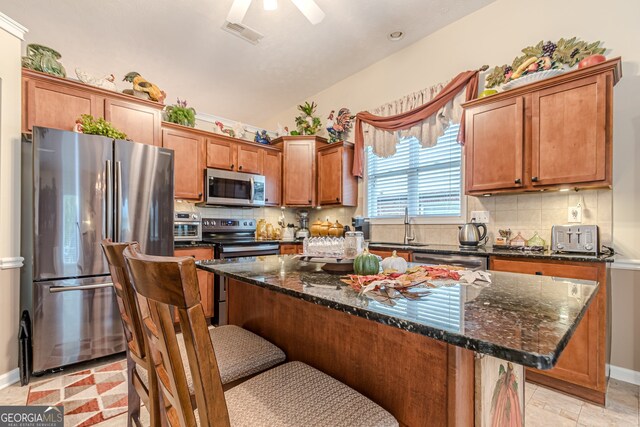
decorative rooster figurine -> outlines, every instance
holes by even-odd
[[[219,121],[216,121],[215,124],[219,129],[222,134],[225,134],[231,137],[235,137],[235,134],[234,130],[230,129],[225,129],[223,123]]]
[[[139,73],[135,72],[130,72],[126,74],[123,80],[132,83],[134,91],[144,92],[148,94],[149,98],[154,101],[162,103],[166,97],[166,93],[159,88],[159,87],[143,78]]]
[[[352,125],[352,120],[356,117],[351,115],[349,108],[341,108],[338,113],[334,120],[334,116],[335,110],[332,110],[327,120],[327,130],[329,134],[331,143],[339,142],[343,140],[343,134],[349,131]]]

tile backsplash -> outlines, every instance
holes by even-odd
[[[576,205],[580,202],[582,206],[582,223],[599,225],[601,244],[610,245],[612,238],[612,190],[584,190],[576,192],[530,193],[514,195],[498,195],[487,197],[467,197],[468,218],[471,219],[471,211],[483,210],[489,211],[490,219],[488,226],[489,242],[493,242],[500,229],[511,228],[514,237],[519,231],[527,239],[531,238],[536,231],[549,245],[552,225],[567,223],[568,208]],[[275,207],[253,208],[234,208],[198,207],[204,218],[242,218],[265,219],[275,226],[280,218],[281,208]],[[412,224],[412,230],[416,238],[416,242],[425,243],[458,245],[457,235],[458,226],[454,224],[432,225]],[[338,207],[334,208],[309,209],[310,224],[317,220],[337,220],[344,225],[350,225],[352,217],[361,211],[354,207]],[[372,225],[371,241],[388,242],[401,242],[404,235],[404,227],[401,223],[391,225]],[[298,226],[295,208],[284,209],[286,223]]]
[[[489,242],[493,242],[500,229],[511,228],[514,237],[519,231],[527,239],[531,238],[536,231],[550,245],[552,225],[567,224],[568,208],[577,205],[580,201],[582,208],[582,224],[595,224],[599,226],[601,244],[611,245],[612,235],[612,190],[585,190],[577,192],[531,193],[515,195],[498,195],[487,197],[467,197],[468,218],[471,219],[471,211],[489,211],[490,218],[488,226]],[[457,245],[457,225],[425,225],[417,224],[411,226],[418,242],[424,243]],[[372,230],[372,241],[401,242],[404,235],[404,225],[373,225]]]
[[[262,218],[276,226],[280,218],[281,211],[284,211],[286,224],[293,224],[297,227],[299,223],[295,213],[300,209],[288,208],[283,209],[276,207],[250,208],[209,207],[208,207],[197,207],[203,218],[241,218],[260,219]],[[328,217],[331,222],[339,221],[343,225],[351,225],[351,219],[355,214],[356,208],[342,207],[334,208],[312,209],[304,209],[309,212],[310,224],[317,220],[325,221]]]

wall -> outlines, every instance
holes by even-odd
[[[20,162],[21,124],[21,38],[24,29],[0,13],[0,51],[2,58],[0,63],[0,237],[0,287],[2,294],[0,301],[0,371],[0,389],[18,379],[18,354],[17,337],[19,314],[19,268],[22,264],[20,256],[20,177],[19,166]]]
[[[578,36],[588,41],[603,40],[609,57],[623,56],[623,78],[615,88],[614,105],[614,187],[612,195],[612,210],[605,206],[609,197],[606,192],[580,192],[596,203],[587,202],[588,209],[598,209],[593,219],[603,226],[605,240],[612,238],[614,246],[628,262],[619,264],[632,270],[614,269],[612,273],[613,329],[612,364],[640,372],[640,337],[640,324],[629,310],[640,305],[640,248],[637,244],[640,239],[640,158],[640,49],[636,43],[640,38],[640,5],[637,1],[614,0],[604,3],[594,0],[516,2],[505,0],[497,1],[453,23],[408,47],[306,99],[319,104],[318,114],[324,120],[330,110],[347,106],[354,112],[375,108],[381,104],[451,78],[462,70],[477,68],[484,64],[497,65],[510,61],[524,47],[540,40],[556,40],[562,37]],[[564,206],[563,196],[554,201],[553,196],[525,195],[521,196],[494,196],[485,201],[470,199],[469,206],[479,203],[495,206],[493,229],[502,221],[517,229],[532,231],[561,218],[560,206]],[[455,243],[452,226],[417,226],[418,240],[442,243]],[[401,226],[373,226],[373,239],[398,239],[402,237]],[[273,127],[279,122],[290,127],[297,112],[294,105],[263,123],[266,128]]]

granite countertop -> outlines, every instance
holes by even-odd
[[[574,254],[554,253],[550,251],[531,251],[507,250],[491,246],[485,246],[474,248],[464,248],[454,245],[423,244],[413,245],[405,245],[401,243],[383,243],[373,242],[368,245],[372,249],[406,251],[438,254],[457,255],[494,256],[522,258],[568,261],[581,262],[614,262],[614,256],[606,254],[597,255],[583,254]]]
[[[273,256],[242,258],[228,261],[214,260],[197,262],[199,267],[208,271],[298,298],[316,304],[385,324],[530,367],[549,369],[554,366],[598,289],[598,282],[501,272],[492,272],[492,285],[480,287],[456,283],[451,286],[436,288],[428,295],[415,300],[396,299],[394,306],[383,304],[367,296],[362,296],[340,281],[340,276],[329,274],[320,269],[322,264],[302,261],[292,256]]]

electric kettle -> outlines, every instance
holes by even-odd
[[[486,243],[487,228],[486,228],[485,224],[479,223],[467,223],[459,227],[459,242],[461,246],[477,246]],[[482,232],[479,230],[482,229]]]

